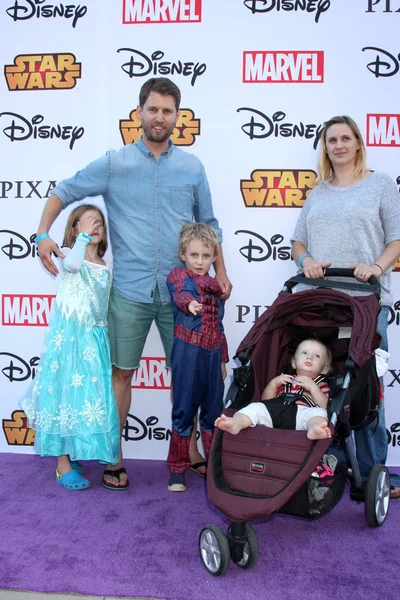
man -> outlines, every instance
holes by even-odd
[[[142,123],[143,135],[137,143],[109,152],[54,188],[44,208],[37,234],[40,257],[45,268],[55,276],[58,272],[50,253],[63,257],[58,247],[48,235],[49,229],[63,208],[74,202],[90,196],[102,195],[106,204],[114,262],[113,285],[110,296],[109,329],[113,382],[120,417],[121,431],[125,423],[131,403],[131,381],[134,370],[138,368],[144,345],[153,320],[159,331],[169,367],[173,335],[173,317],[166,281],[167,276],[174,267],[181,266],[179,255],[179,232],[183,224],[193,221],[207,223],[217,231],[219,242],[219,253],[215,264],[216,278],[222,289],[224,298],[229,297],[232,287],[226,273],[221,246],[222,232],[214,215],[209,187],[203,165],[197,158],[173,145],[170,138],[179,117],[180,89],[168,78],[152,78],[143,85],[140,92],[137,114]],[[105,469],[103,485],[109,489],[128,489],[129,483],[122,461],[122,451],[119,465]],[[197,451],[195,429],[191,445],[190,458],[198,473],[204,476],[205,467],[200,465],[202,456]]]

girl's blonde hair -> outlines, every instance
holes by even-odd
[[[334,170],[331,161],[329,158],[326,145],[326,137],[327,131],[332,125],[339,124],[344,124],[348,125],[359,143],[359,147],[356,154],[353,178],[356,180],[362,176],[366,169],[366,151],[363,139],[360,131],[355,121],[348,116],[345,115],[341,116],[336,116],[325,122],[324,127],[321,133],[321,145],[318,163],[318,176],[315,181],[317,185],[321,184],[333,178]]]
[[[218,238],[214,229],[205,223],[187,223],[182,228],[180,232],[179,239],[180,250],[183,254],[191,242],[196,240],[200,240],[206,246],[213,248],[215,257],[218,253]]]
[[[77,235],[74,235],[73,229],[76,227],[77,223],[88,210],[95,210],[100,215],[103,226],[103,237],[97,247],[97,254],[101,259],[104,255],[108,247],[107,238],[107,228],[105,218],[101,210],[97,206],[89,204],[83,204],[75,208],[70,214],[66,225],[62,247],[72,248],[75,243]]]

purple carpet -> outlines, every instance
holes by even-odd
[[[346,489],[344,497],[332,512],[313,522],[279,514],[253,524],[258,537],[260,557],[255,568],[245,571],[232,563],[226,575],[216,579],[205,571],[200,560],[197,546],[199,532],[204,525],[213,523],[225,530],[229,523],[208,501],[203,480],[190,471],[187,476],[188,489],[186,493],[170,493],[167,488],[168,471],[164,462],[126,460],[132,488],[125,492],[110,492],[100,486],[101,466],[91,463],[84,472],[93,483],[91,490],[79,492],[68,491],[56,484],[54,475],[55,461],[32,456],[1,454],[0,480],[1,520],[0,553],[0,588],[107,596],[144,597],[183,600],[248,600],[261,597],[268,600],[359,600],[397,597],[399,590],[398,574],[400,527],[400,500],[392,500],[386,522],[381,528],[368,528],[364,516],[364,505],[352,502]]]

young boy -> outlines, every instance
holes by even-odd
[[[261,402],[254,402],[239,411],[231,418],[222,414],[215,422],[216,426],[235,435],[245,428],[260,424],[269,427],[278,427],[288,429],[307,430],[307,437],[313,440],[331,437],[331,432],[329,428],[326,408],[330,391],[324,376],[330,371],[331,359],[330,351],[321,343],[315,340],[309,339],[300,343],[292,360],[292,366],[296,373],[295,375],[282,374],[272,379],[263,391]],[[297,396],[289,398],[288,393]]]
[[[167,462],[171,473],[168,484],[169,491],[181,492],[186,490],[185,471],[190,467],[189,448],[190,438],[193,428],[193,419],[200,406],[200,426],[202,442],[206,460],[209,452],[216,417],[220,414],[223,407],[224,380],[226,376],[225,364],[228,360],[227,346],[222,324],[225,303],[220,299],[222,291],[217,281],[208,274],[210,268],[216,259],[218,248],[218,240],[215,231],[206,223],[191,223],[183,226],[180,235],[180,256],[187,268],[176,268],[168,275],[167,284],[171,297],[174,316],[174,339],[171,357],[173,399],[172,420],[172,434]]]

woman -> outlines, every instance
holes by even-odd
[[[378,278],[381,286],[381,309],[376,328],[382,338],[381,347],[387,351],[388,310],[392,303],[391,290],[391,268],[400,254],[400,199],[395,184],[387,174],[369,171],[366,167],[366,153],[363,140],[357,124],[349,116],[337,116],[326,122],[321,134],[321,150],[318,167],[317,187],[312,190],[300,214],[292,240],[292,256],[307,278],[323,277],[323,269],[330,266],[351,268],[359,281],[365,282],[373,275]],[[374,464],[385,464],[387,455],[387,439],[384,412],[384,404],[381,400],[378,426],[374,423],[355,433],[357,457],[363,479],[367,478],[370,470]],[[391,473],[391,498],[400,498],[400,476]]]

